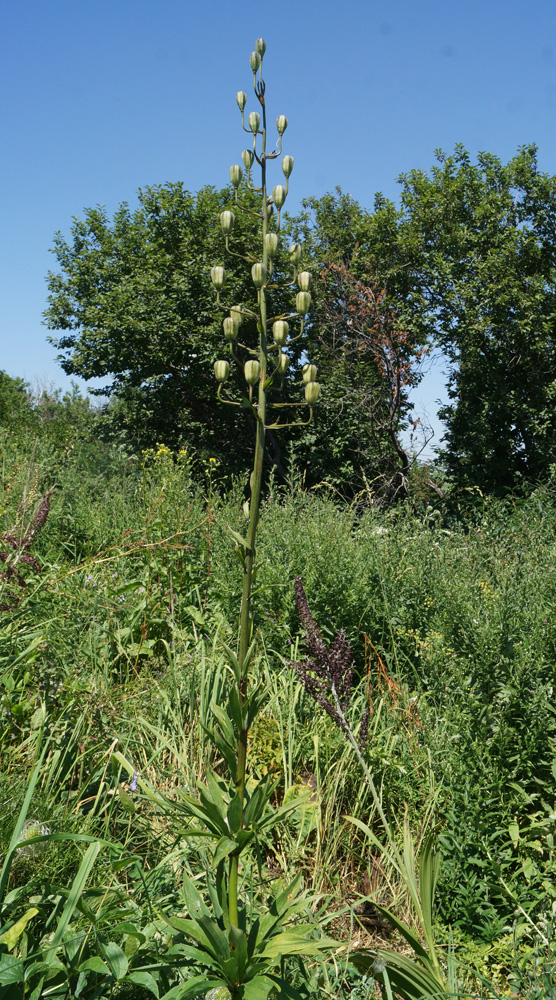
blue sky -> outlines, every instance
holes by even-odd
[[[89,206],[103,204],[111,214],[123,200],[133,205],[139,186],[182,180],[191,191],[205,184],[223,186],[244,145],[235,98],[236,90],[250,91],[249,54],[258,35],[266,39],[265,74],[270,115],[286,114],[290,122],[283,149],[296,158],[287,207],[294,212],[304,196],[322,194],[338,185],[369,209],[377,190],[397,199],[396,176],[412,168],[431,168],[436,147],[449,151],[460,141],[474,154],[487,149],[507,161],[525,142],[538,144],[540,169],[556,174],[556,3],[552,0],[425,0],[421,2],[366,0],[284,0],[280,3],[221,0],[79,0],[6,0],[0,24],[0,71],[3,97],[1,174],[3,198],[0,255],[0,368],[36,384],[68,385],[40,319],[46,304],[45,274],[55,263],[49,251],[55,230],[69,231],[71,220]],[[434,424],[435,399],[444,395],[440,364],[415,393],[417,408],[426,407]]]

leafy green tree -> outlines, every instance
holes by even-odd
[[[419,323],[452,363],[448,386],[450,401],[441,414],[447,426],[444,460],[455,482],[477,485],[487,491],[500,494],[548,479],[556,468],[556,178],[538,171],[536,146],[524,146],[506,166],[494,154],[480,153],[475,164],[461,145],[449,157],[438,151],[438,163],[429,174],[416,170],[402,176],[401,208],[389,238],[381,241],[394,270],[404,268],[412,277],[419,295],[397,300],[400,317]],[[393,218],[391,206],[381,205],[375,217],[376,231],[385,235]]]
[[[205,188],[194,196],[176,184],[139,191],[139,208],[134,212],[122,204],[111,221],[102,209],[91,209],[73,223],[70,241],[58,233],[53,246],[59,269],[47,277],[50,294],[46,322],[61,335],[55,340],[65,372],[86,378],[107,378],[102,390],[111,396],[103,425],[110,438],[122,439],[141,449],[161,441],[173,447],[192,444],[199,452],[226,460],[226,467],[238,473],[247,465],[249,449],[240,428],[242,416],[215,401],[210,371],[223,346],[222,320],[206,282],[212,267],[223,262],[219,214],[233,205],[232,191]],[[284,381],[284,399],[297,398],[300,367],[308,351],[327,378],[328,405],[312,428],[267,434],[265,462],[285,476],[292,450],[310,485],[325,479],[350,496],[390,467],[394,450],[383,434],[377,442],[376,430],[357,401],[374,394],[381,381],[377,367],[348,349],[341,360],[319,333],[325,296],[322,280],[315,284],[315,304],[302,339],[292,346],[290,367]],[[348,196],[337,193],[307,204],[305,213],[289,226],[292,239],[302,234],[309,244],[304,264],[315,263],[318,274],[331,261],[349,261],[363,273],[365,266],[353,260],[356,248],[368,242],[369,214]],[[238,263],[253,244],[257,217],[247,212],[238,220],[234,235],[235,255],[228,264],[227,296],[242,304],[250,299],[244,271]],[[279,286],[289,268],[287,243],[273,261]],[[270,291],[270,305],[275,315],[281,311],[279,287]]]
[[[13,378],[4,371],[0,371],[0,427],[13,432],[19,432],[23,430],[34,429],[37,422],[33,407],[29,384],[20,378]]]
[[[106,386],[96,391],[111,396],[110,417],[138,447],[149,447],[159,441],[174,447],[190,443],[206,455],[224,456],[232,468],[242,467],[247,448],[238,432],[239,416],[215,403],[212,367],[223,344],[222,319],[215,307],[208,279],[211,267],[221,262],[222,252],[219,213],[229,206],[232,196],[229,189],[218,191],[208,186],[196,194],[189,194],[180,183],[140,190],[138,210],[132,212],[127,204],[121,205],[111,222],[102,208],[88,209],[83,219],[74,219],[69,242],[57,232],[53,248],[60,270],[48,274],[49,306],[45,314],[47,325],[62,334],[52,341],[59,349],[62,369],[86,379],[107,378]],[[251,293],[243,271],[233,265],[229,269],[228,293],[240,303]],[[238,224],[236,239],[240,254],[249,242],[257,222],[247,214]]]

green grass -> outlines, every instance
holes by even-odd
[[[444,857],[437,892],[437,938],[447,946],[450,930],[462,961],[493,977],[503,993],[515,985],[522,996],[550,995],[550,961],[555,962],[550,925],[556,908],[556,723],[553,701],[555,673],[556,504],[542,489],[520,503],[477,499],[455,514],[425,504],[362,513],[340,506],[326,494],[271,487],[264,504],[258,540],[256,620],[260,682],[268,687],[268,706],[250,737],[253,773],[275,773],[278,799],[310,781],[317,794],[309,809],[285,822],[265,847],[264,884],[301,872],[324,914],[344,911],[333,926],[346,937],[371,859],[369,847],[346,817],[355,816],[381,834],[371,796],[344,737],[302,689],[288,661],[304,657],[292,583],[301,574],[313,615],[327,638],[344,628],[355,650],[358,678],[350,709],[355,728],[367,702],[372,708],[367,762],[393,827],[401,830],[406,807],[416,836],[433,800]],[[210,700],[222,697],[226,682],[224,643],[234,643],[242,582],[228,528],[242,531],[242,484],[221,488],[217,471],[159,451],[141,461],[93,443],[65,451],[44,436],[36,442],[3,436],[0,535],[25,530],[44,491],[54,485],[50,515],[31,548],[42,570],[22,566],[25,587],[5,580],[0,602],[13,605],[0,614],[0,852],[6,852],[33,767],[44,755],[28,815],[67,840],[50,840],[35,857],[16,856],[9,875],[10,910],[18,920],[34,898],[38,909],[17,945],[37,950],[60,916],[60,893],[78,878],[91,841],[78,838],[97,837],[106,843],[86,876],[85,903],[67,918],[77,938],[88,927],[83,954],[106,956],[107,929],[124,923],[113,942],[142,970],[158,965],[165,983],[172,984],[171,938],[161,916],[184,908],[180,871],[201,877],[206,859],[200,839],[194,852],[181,827],[131,784],[113,753],[119,752],[151,787],[170,800],[194,786],[209,761],[218,768],[205,734]],[[384,869],[377,890],[377,900],[408,918],[408,898],[394,871]],[[346,996],[356,982],[353,970],[333,972],[315,964],[313,974],[325,996]],[[148,987],[122,977],[106,996],[149,996]],[[535,993],[529,970],[545,992]],[[72,942],[63,945],[70,965]]]

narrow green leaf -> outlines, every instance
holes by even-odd
[[[235,652],[226,643],[222,643],[225,650],[233,670],[237,683],[239,683],[241,679],[241,675],[240,671],[238,658]]]
[[[218,842],[213,857],[213,865],[216,866],[225,858],[234,853],[237,849],[236,841],[227,836],[221,838]]]
[[[415,935],[406,924],[397,917],[393,912],[375,902],[373,904],[378,911],[385,916],[392,925],[397,929],[407,942],[415,953],[426,967],[432,970],[432,963],[429,954]]]
[[[52,939],[52,943],[48,950],[47,955],[53,957],[61,941],[85,886],[88,877],[101,848],[101,843],[91,843],[83,858],[79,869],[72,883],[70,891]]]
[[[201,916],[209,916],[210,912],[202,897],[196,888],[193,882],[188,876],[184,874],[182,883],[185,900],[189,914],[195,920]]]
[[[32,800],[37,782],[42,769],[44,754],[43,750],[41,758],[32,772],[26,794],[18,816],[0,873],[0,913],[1,913],[6,889],[13,860],[20,838],[21,831],[25,822],[30,804]]]
[[[241,666],[242,672],[242,676],[246,675],[247,671],[257,644],[257,638],[251,644],[248,649],[243,662]]]
[[[240,796],[236,792],[236,794],[229,803],[227,811],[227,818],[230,831],[234,836],[239,830],[241,825],[243,808]]]
[[[204,786],[200,783],[198,784],[199,792],[203,796],[203,800],[211,801],[218,811],[218,813],[222,818],[226,817],[227,809],[227,803],[224,797],[223,789],[211,770],[207,768],[206,777],[207,786],[210,799],[208,796]]]
[[[248,544],[246,539],[237,532],[232,529],[228,524],[227,528],[231,536],[244,551],[248,551]]]
[[[228,700],[228,709],[230,716],[238,730],[243,729],[244,719],[244,711],[242,708],[239,698],[239,693],[237,687],[232,686],[230,692]]]

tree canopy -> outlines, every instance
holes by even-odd
[[[307,356],[319,366],[323,398],[311,427],[268,437],[268,461],[284,469],[284,456],[294,451],[312,485],[326,478],[345,494],[357,492],[365,479],[388,481],[404,466],[399,434],[412,417],[408,391],[420,379],[420,361],[426,348],[441,350],[450,363],[442,461],[454,482],[502,494],[549,478],[556,470],[556,258],[556,178],[539,172],[535,146],[525,146],[505,166],[494,154],[480,153],[475,163],[460,145],[450,157],[439,152],[431,172],[416,170],[401,176],[400,206],[377,194],[371,212],[340,191],[305,201],[302,213],[286,222],[284,235],[304,242],[304,265],[314,273],[313,299],[304,341],[295,348],[287,378],[293,385]],[[193,444],[201,453],[225,457],[228,467],[237,471],[244,467],[238,423],[246,415],[217,404],[212,366],[223,347],[221,320],[209,276],[214,263],[227,267],[227,302],[250,303],[253,291],[249,269],[240,257],[226,254],[217,216],[231,205],[232,191],[206,188],[192,195],[179,183],[140,190],[138,210],[122,204],[111,221],[100,207],[73,221],[70,240],[56,233],[54,251],[59,270],[49,274],[48,327],[57,332],[62,368],[71,375],[107,378],[113,423],[141,448],[160,440],[173,447]],[[238,216],[232,249],[244,255],[252,248],[256,219],[248,213]]]
[[[524,146],[506,166],[493,154],[481,153],[474,164],[465,148],[458,146],[452,156],[437,153],[438,163],[429,174],[415,170],[401,177],[402,193],[394,243],[396,255],[413,279],[419,294],[419,322],[429,327],[431,341],[441,348],[451,363],[448,387],[450,401],[441,414],[446,423],[444,461],[456,482],[477,485],[487,492],[502,493],[547,479],[556,459],[556,178],[538,171],[536,147]],[[377,216],[391,216],[391,209],[380,208]]]

